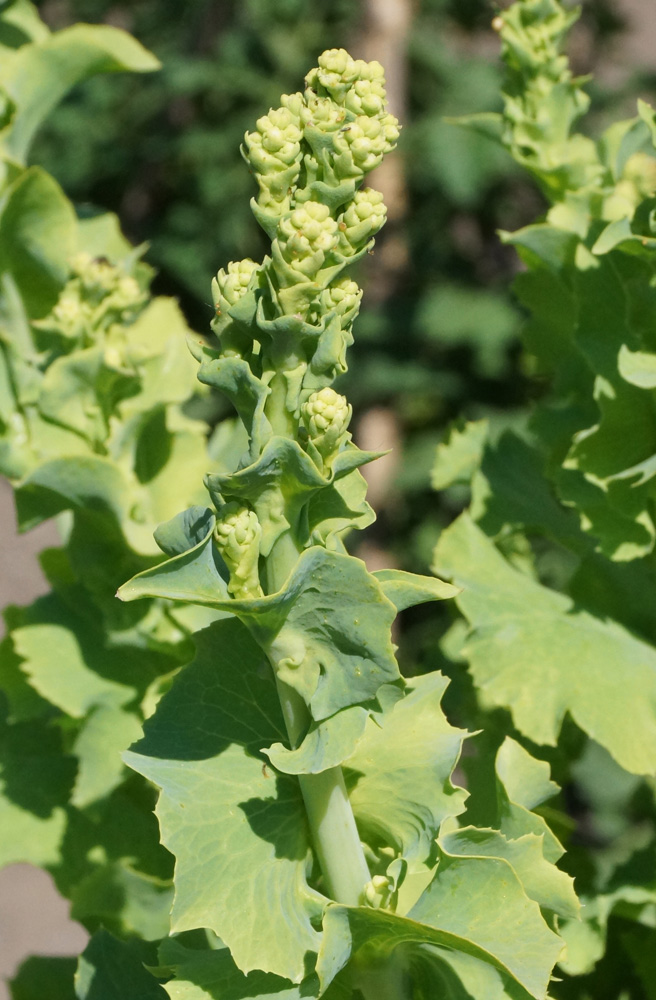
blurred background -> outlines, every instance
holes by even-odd
[[[501,75],[497,37],[489,26],[498,7],[487,0],[185,0],[46,0],[36,6],[53,31],[82,20],[125,27],[162,60],[162,71],[147,77],[97,77],[75,91],[47,122],[31,156],[53,174],[82,211],[92,205],[116,211],[130,240],[149,244],[147,259],[159,271],[154,290],[178,297],[191,326],[205,332],[212,315],[210,277],[229,260],[263,256],[265,243],[248,209],[254,184],[238,152],[243,133],[285,93],[301,89],[304,76],[322,49],[343,45],[356,57],[381,60],[387,71],[390,106],[404,126],[400,147],[370,182],[384,191],[390,220],[358,277],[366,292],[347,374],[339,386],[355,407],[355,435],[360,447],[395,451],[370,468],[370,498],[379,520],[353,547],[373,567],[390,564],[425,573],[438,533],[464,501],[456,488],[436,495],[429,482],[435,449],[452,419],[487,417],[499,427],[521,421],[536,387],[525,373],[517,341],[522,318],[509,290],[517,264],[512,250],[499,244],[496,229],[515,229],[537,218],[542,210],[541,196],[504,153],[487,141],[447,123],[444,117],[500,108]],[[642,0],[587,0],[569,50],[576,73],[593,74],[591,111],[582,126],[594,134],[610,120],[634,115],[636,97],[656,100],[656,5]],[[70,923],[45,874],[19,865],[0,874],[0,974],[6,977],[29,952],[76,953],[85,943],[82,929]],[[26,603],[45,588],[33,554],[55,539],[47,525],[23,540],[12,535],[13,512],[10,492],[4,485],[0,494],[0,603]],[[429,658],[434,667],[443,626],[420,611],[403,618],[403,667],[413,671]],[[205,416],[213,423],[224,416],[221,400],[212,400]]]

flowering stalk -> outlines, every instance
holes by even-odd
[[[313,492],[337,490],[336,481],[356,483],[358,466],[376,456],[362,454],[351,443],[348,428],[352,408],[329,384],[346,369],[345,355],[362,294],[355,282],[344,275],[345,269],[369,251],[386,217],[381,193],[361,185],[365,176],[395,146],[399,133],[398,121],[385,110],[384,74],[379,64],[353,60],[343,49],[325,52],[307,78],[305,92],[282,96],[282,106],[259,119],[255,131],[246,134],[243,153],[258,183],[258,195],[252,202],[253,213],[271,238],[271,254],[259,265],[251,260],[231,263],[212,282],[217,312],[211,326],[219,345],[197,349],[201,379],[230,395],[249,433],[249,452],[233,477],[209,476],[206,481],[217,511],[213,540],[227,570],[226,590],[234,599],[249,601],[282,591],[303,552],[315,543],[343,553],[339,535],[350,526],[348,521],[323,536],[320,525],[312,524],[308,501]],[[370,876],[340,766],[298,776],[326,890],[338,902],[363,903]],[[264,643],[275,676],[291,749],[297,748],[313,722],[312,711],[290,676],[301,669],[306,653],[304,642],[274,641]],[[362,521],[371,516],[362,496],[358,513]]]

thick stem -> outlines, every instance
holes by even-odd
[[[316,774],[299,775],[299,782],[304,800],[313,842],[326,884],[327,893],[338,902],[349,905],[361,904],[364,886],[371,879],[346,789],[341,767],[337,766]],[[302,698],[293,688],[276,678],[278,693],[291,746],[296,748],[310,723],[310,713]],[[288,531],[276,543],[266,562],[267,587],[270,593],[280,590],[296,562],[299,552],[291,535]]]

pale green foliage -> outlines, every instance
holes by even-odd
[[[373,997],[384,969],[419,988],[441,976],[443,946],[460,955],[451,974],[464,990],[477,976],[480,998],[493,982],[541,999],[563,942],[542,917],[539,905],[573,915],[577,908],[568,880],[543,855],[539,819],[489,836],[484,847],[451,853],[437,839],[441,826],[464,812],[466,793],[450,781],[465,734],[449,725],[439,705],[447,683],[438,673],[406,683],[397,669],[390,632],[397,610],[458,592],[443,582],[392,570],[372,574],[342,548],[341,534],[369,518],[357,468],[377,456],[361,453],[349,440],[349,403],[328,384],[344,367],[361,293],[342,271],[365,252],[386,217],[381,196],[359,182],[394,144],[399,130],[385,109],[381,66],[356,62],[342,50],[325,53],[309,76],[307,92],[286,97],[246,137],[244,152],[260,185],[253,211],[272,240],[271,253],[259,265],[249,260],[229,265],[214,281],[218,347],[197,349],[200,380],[222,390],[234,404],[250,440],[235,472],[209,475],[205,481],[217,512],[194,506],[159,529],[156,537],[170,559],[137,575],[119,590],[124,601],[144,597],[191,601],[234,616],[198,636],[198,656],[175,681],[145,726],[145,736],[124,759],[161,788],[158,812],[164,842],[177,858],[172,930],[211,929],[229,949],[195,962],[176,948],[160,952],[181,982],[166,985],[171,997],[213,995],[222,970],[236,996],[297,995],[291,984],[303,982],[301,996],[349,996],[356,987]],[[487,890],[499,900],[499,914],[481,925],[476,913]],[[502,934],[501,905],[525,943],[519,951]],[[385,935],[387,943],[361,952],[361,927]],[[287,980],[253,979],[253,993],[230,962],[244,973],[256,969]]]
[[[582,923],[571,877],[558,868],[566,833],[549,767],[522,744],[556,744],[566,715],[636,774],[654,773],[655,659],[649,615],[653,513],[652,205],[654,117],[644,104],[635,120],[608,130],[600,144],[570,132],[587,101],[559,48],[574,16],[554,0],[518,0],[498,19],[509,74],[503,115],[472,123],[496,135],[537,178],[552,203],[546,220],[509,237],[527,263],[517,288],[532,317],[526,341],[554,382],[530,429],[493,438],[484,421],[455,426],[438,450],[434,486],[471,485],[472,508],[442,533],[434,562],[454,583],[392,569],[371,572],[345,549],[345,534],[373,520],[360,467],[378,457],[351,442],[349,403],[330,384],[343,371],[362,292],[345,271],[368,251],[387,214],[380,194],[364,185],[365,176],[397,144],[399,124],[386,112],[383,69],[337,50],[325,51],[300,92],[283,97],[246,136],[243,151],[258,184],[252,210],[271,241],[270,255],[230,263],[213,279],[213,342],[190,338],[174,302],[148,296],[149,273],[108,216],[82,221],[51,177],[20,162],[34,127],[67,86],[96,69],[153,69],[155,61],[119,31],[81,27],[51,37],[27,2],[17,0],[0,14],[18,19],[30,41],[2,54],[0,292],[2,467],[15,484],[19,522],[26,528],[57,515],[65,544],[41,559],[53,591],[26,609],[9,608],[0,664],[4,685],[0,817],[8,826],[1,861],[26,860],[45,865],[94,936],[79,962],[74,989],[79,1000],[274,1000],[429,1000],[546,1000],[555,963],[572,976],[592,969],[618,912],[647,934],[656,883],[610,861],[590,889]],[[470,735],[447,719],[448,680],[436,671],[406,679],[399,670],[391,631],[398,611],[454,596],[470,627],[464,650],[481,707],[510,710],[481,716],[486,731]],[[187,415],[186,403],[207,387],[221,391],[237,412],[208,450],[205,425]],[[536,533],[570,554],[573,568],[559,591],[545,580],[529,542]],[[60,990],[63,969],[49,966],[53,993]],[[635,565],[642,574],[630,585],[622,571]]]
[[[508,709],[517,732],[534,743],[557,747],[561,761],[573,754],[572,782],[609,814],[596,830],[601,848],[588,844],[585,866],[570,865],[586,888],[581,918],[566,913],[572,899],[551,872],[542,888],[560,893],[561,928],[568,947],[559,962],[571,980],[553,990],[558,997],[615,995],[620,983],[606,984],[614,964],[632,996],[652,995],[653,975],[640,955],[653,947],[653,822],[638,834],[628,819],[639,789],[651,797],[656,766],[656,635],[653,612],[656,593],[654,495],[656,463],[654,233],[656,185],[655,119],[653,110],[640,100],[637,117],[609,126],[597,141],[574,128],[589,104],[583,81],[575,79],[561,47],[579,12],[554,0],[519,0],[495,19],[507,72],[502,114],[467,117],[460,122],[500,141],[537,180],[549,203],[544,219],[501,238],[516,249],[523,264],[514,288],[529,316],[523,333],[531,370],[549,383],[528,421],[499,435],[481,422],[456,426],[438,450],[432,480],[438,489],[465,482],[471,488],[471,507],[441,534],[433,565],[463,589],[456,599],[467,622],[461,643],[453,630],[451,650],[466,659],[481,707]],[[549,830],[535,826],[533,784],[542,784],[534,759],[507,738],[497,756],[497,808],[474,814],[513,838],[514,867],[534,900],[540,864],[516,853],[534,847],[521,834],[543,836],[544,858],[556,862],[562,850]],[[573,723],[596,743],[573,748]],[[478,830],[471,839],[490,847],[497,842]],[[467,768],[472,779],[481,781],[480,763]],[[607,939],[614,954],[602,962]],[[621,771],[648,777],[648,785]],[[453,845],[466,831],[445,837]]]

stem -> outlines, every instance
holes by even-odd
[[[348,796],[341,767],[337,766],[316,774],[302,774],[298,776],[308,818],[312,839],[320,864],[328,892],[335,901],[348,905],[360,905],[364,885],[371,879]],[[311,721],[310,713],[301,696],[291,687],[276,677],[276,683],[287,731],[292,748],[298,746]],[[289,530],[278,539],[266,561],[267,587],[270,594],[282,588],[298,557],[299,551]]]

